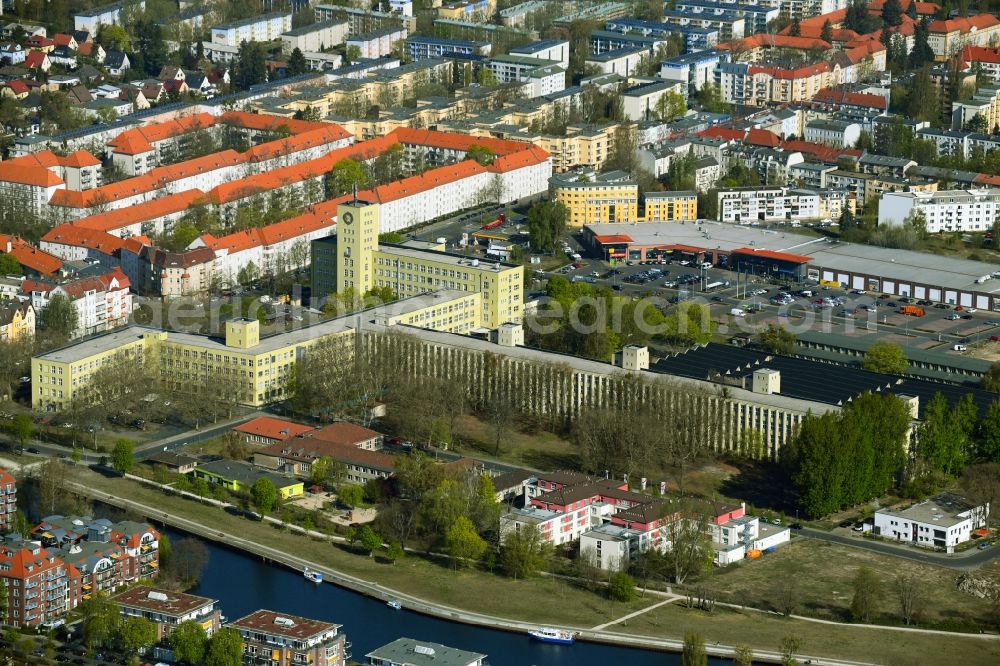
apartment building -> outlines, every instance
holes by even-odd
[[[651,54],[655,52],[658,44],[672,35],[678,35],[684,40],[686,53],[715,48],[721,40],[721,34],[718,29],[668,23],[631,18],[616,18],[605,23],[605,31],[594,31],[591,36],[592,49],[610,50],[613,44],[640,46],[647,49]],[[628,35],[627,41],[621,42],[621,35]],[[610,33],[619,33],[618,37]]]
[[[292,29],[292,18],[290,13],[276,12],[222,24],[212,27],[211,43],[232,47],[238,47],[243,42],[268,42],[280,40],[282,35]]]
[[[227,625],[237,630],[243,641],[244,663],[256,664],[265,661],[273,666],[293,666],[301,664],[313,664],[327,666],[345,666],[348,648],[345,634],[340,631],[341,625],[265,610],[259,610]]]
[[[75,31],[85,31],[92,35],[97,35],[102,25],[121,25],[123,13],[125,6],[124,0],[119,1],[85,10],[81,10],[73,15]],[[145,0],[138,1],[129,5],[134,6],[140,11],[145,10]]]
[[[625,46],[620,48],[605,51],[588,56],[585,61],[585,65],[591,66],[605,74],[615,74],[625,77],[632,76],[648,53],[647,49],[642,46]]]
[[[395,470],[395,456],[351,443],[351,438],[339,437],[336,432],[336,425],[324,427],[287,441],[272,444],[254,452],[253,461],[255,465],[282,473],[310,478],[312,467],[318,460],[327,458],[343,466],[345,480],[351,483],[363,484],[374,479],[388,478]]]
[[[918,213],[922,213],[929,233],[950,232],[985,231],[990,230],[1000,211],[1000,189],[984,188],[965,190],[945,190],[930,192],[884,192],[879,201],[878,224],[899,225]]]
[[[681,0],[674,5],[673,9],[677,12],[739,18],[745,19],[744,34],[754,34],[767,31],[768,24],[779,16],[781,11],[777,6],[767,3],[754,4],[712,0]]]
[[[989,76],[995,82],[1000,82],[1000,49],[975,46],[965,46],[961,55],[961,61],[965,63],[969,68],[974,68],[978,67],[981,72]]]
[[[496,4],[494,0],[459,0],[451,2],[446,2],[437,7],[436,13],[438,19],[461,20],[479,23],[487,23],[492,17],[495,12]]]
[[[374,59],[391,55],[399,42],[406,41],[408,34],[406,29],[401,27],[386,27],[378,30],[357,35],[352,35],[346,38],[346,48],[357,47],[361,58]]]
[[[755,187],[724,188],[718,191],[718,209],[719,221],[737,223],[792,221],[810,219],[820,219],[819,196],[814,192],[783,187],[763,188]]]
[[[35,330],[35,312],[31,303],[14,299],[0,299],[0,342],[10,342],[34,336]],[[0,494],[3,494],[4,485],[6,478],[4,472],[0,477]],[[4,527],[2,511],[0,509],[0,528]]]
[[[679,82],[669,81],[642,81],[621,91],[624,117],[630,120],[639,121],[659,120],[659,102],[665,97],[669,98],[673,95],[685,95],[687,86]]]
[[[13,525],[14,517],[17,511],[16,497],[17,493],[16,484],[16,479],[7,471],[0,469],[0,528],[5,534],[13,529]]]
[[[521,321],[523,314],[523,267],[496,262],[488,262],[442,251],[378,242],[381,215],[385,214],[385,208],[377,204],[359,201],[342,203],[338,209],[338,220],[336,264],[336,285],[338,294],[355,290],[362,295],[376,287],[387,287],[404,297],[440,290],[468,292],[466,296],[459,297],[446,326],[449,330],[468,332],[481,326],[493,328],[505,322]],[[314,262],[313,270],[323,269]],[[482,312],[476,312],[477,301]]]
[[[51,279],[63,271],[63,263],[61,259],[47,252],[38,249],[19,237],[0,234],[0,254],[8,254],[18,261],[25,275],[35,277],[43,277],[47,279]]]
[[[992,84],[978,88],[970,100],[952,102],[952,130],[964,130],[970,122],[979,117],[983,123],[986,133],[992,133],[1000,124],[1000,84]]]
[[[9,625],[40,627],[60,619],[81,601],[81,584],[80,573],[61,559],[56,551],[29,542],[20,547],[0,545],[0,577],[6,597],[4,623]]]
[[[569,44],[567,40],[550,39],[532,42],[511,48],[507,52],[513,56],[545,61],[555,61],[565,69],[569,69]]]
[[[617,123],[607,123],[600,125],[572,125],[567,128],[565,135],[540,135],[532,141],[551,156],[553,172],[560,173],[577,167],[595,170],[601,170],[612,153],[616,132],[619,126]]]
[[[661,63],[660,72],[660,78],[675,81],[679,81],[685,84],[683,91],[685,98],[701,90],[706,83],[715,83],[715,71],[720,62],[729,62],[730,52],[716,49],[709,49],[690,53],[686,53],[666,59]]]
[[[804,139],[810,142],[825,144],[846,148],[853,148],[860,137],[862,129],[859,123],[842,120],[831,119],[829,120],[814,120],[807,122],[805,126]]]
[[[491,43],[484,41],[478,41],[442,38],[426,36],[409,36],[407,40],[407,46],[411,60],[448,57],[450,55],[477,55],[488,56],[491,52]]]
[[[127,323],[132,311],[132,298],[129,279],[118,268],[99,276],[74,279],[60,283],[27,279],[22,283],[19,298],[29,302],[36,312],[43,312],[54,296],[59,295],[69,300],[77,311],[77,327],[71,337],[78,337],[109,330]]]
[[[663,22],[668,25],[675,25],[683,27],[691,27],[718,31],[722,40],[737,40],[754,32],[754,16],[745,16],[746,12],[730,9],[721,9],[717,11],[696,11],[689,5],[688,9],[666,10],[663,14]]]
[[[164,639],[182,622],[193,621],[203,628],[207,636],[211,637],[221,627],[221,611],[216,600],[191,594],[143,585],[137,585],[111,597],[110,601],[118,606],[123,618],[136,617],[146,619],[155,625],[158,642]]]
[[[216,274],[216,253],[209,247],[200,247],[182,252],[171,252],[134,239],[125,241],[120,252],[121,269],[128,277],[135,292],[140,295],[163,298],[200,295],[207,293]]]
[[[981,13],[967,18],[957,17],[944,20],[933,20],[928,25],[928,43],[937,61],[943,61],[960,54],[966,46],[986,47],[992,45],[1000,34],[1000,20],[988,13]]]
[[[348,21],[339,19],[331,19],[285,31],[281,34],[282,52],[289,55],[297,48],[302,52],[321,52],[327,49],[344,43],[348,35]]]
[[[697,198],[697,191],[664,191],[662,192],[647,192],[643,194],[644,208],[643,221],[652,222],[670,222],[693,221],[698,218]]]
[[[986,526],[991,507],[988,503],[981,505],[952,493],[943,493],[903,509],[878,509],[874,516],[874,533],[883,537],[919,546],[938,549],[942,548],[951,554],[957,545],[969,541],[976,530]]]
[[[554,200],[563,204],[568,209],[567,226],[579,228],[586,224],[601,222],[629,223],[639,221],[639,188],[637,182],[624,172],[614,171],[600,174],[584,171],[555,174],[549,180],[550,194]]]

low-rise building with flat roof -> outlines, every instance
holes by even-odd
[[[373,650],[366,655],[369,666],[485,666],[487,655],[455,648],[440,644],[403,637]]]
[[[303,481],[290,476],[282,475],[264,470],[244,462],[228,460],[219,460],[202,464],[193,470],[192,475],[196,478],[204,479],[210,483],[221,485],[232,491],[245,492],[249,491],[260,478],[267,478],[274,484],[283,500],[303,494],[304,488]]]
[[[272,666],[293,666],[301,664],[313,664],[317,666],[344,666],[347,658],[346,635],[340,631],[342,625],[264,610],[259,610],[228,624],[240,633],[243,640],[244,663],[253,664],[264,662]]]
[[[901,510],[881,509],[874,513],[874,533],[885,538],[906,542],[919,546],[943,549],[953,552],[955,546],[970,539],[974,531],[985,526],[990,512],[990,504],[979,505],[963,497],[950,493],[943,493]]]
[[[113,596],[110,601],[118,605],[123,617],[141,617],[155,624],[157,631],[157,640],[162,640],[182,622],[193,621],[200,625],[209,637],[220,629],[221,612],[217,605],[217,600],[205,597],[157,588],[146,585],[138,585]]]

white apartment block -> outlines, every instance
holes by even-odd
[[[348,22],[344,20],[329,20],[289,30],[281,35],[283,53],[290,54],[296,48],[303,52],[321,52],[327,49],[344,43],[348,34]]]
[[[929,234],[947,231],[989,231],[1000,211],[1000,189],[986,188],[965,190],[945,190],[934,192],[884,192],[879,202],[878,224],[896,225],[901,224],[918,212],[923,213]]]
[[[102,25],[120,25],[122,20],[122,11],[125,4],[123,0],[79,12],[73,15],[75,31],[85,31],[96,37]],[[145,7],[145,0],[139,0],[135,5],[139,11],[143,11]]]
[[[74,338],[105,331],[126,324],[132,312],[132,296],[129,288],[131,283],[119,269],[97,277],[83,278],[57,285],[52,283],[29,280],[25,280],[22,284],[19,299],[29,301],[36,312],[42,312],[55,295],[60,295],[71,301],[77,311],[78,321],[76,330],[71,334]]]
[[[291,13],[273,13],[219,25],[212,28],[212,43],[233,47],[238,47],[241,42],[267,42],[281,39],[282,34],[292,29]]]
[[[978,506],[962,497],[949,493],[942,494],[902,510],[880,509],[874,514],[874,533],[885,538],[931,548],[941,548],[953,553],[955,546],[970,539],[974,531],[985,526],[990,509],[988,504]]]
[[[508,52],[510,55],[547,61],[556,61],[563,67],[569,69],[569,42],[565,40],[544,40],[510,48]]]
[[[856,145],[861,133],[861,125],[854,122],[835,120],[812,120],[805,125],[804,139],[809,142],[820,143],[839,147],[852,148]]]
[[[359,47],[360,57],[374,59],[390,55],[398,43],[407,39],[408,33],[405,27],[388,27],[368,33],[359,35],[353,35],[346,38],[347,49],[353,46]]]
[[[512,55],[502,55],[491,59],[484,64],[493,74],[499,83],[525,82],[524,91],[526,98],[535,98],[560,92],[565,89],[565,70],[557,60],[542,60],[529,57]]]
[[[724,189],[718,191],[718,207],[719,221],[746,224],[757,222],[788,221],[820,218],[820,197],[818,193],[807,190],[790,189],[785,187],[763,188],[748,187]]]

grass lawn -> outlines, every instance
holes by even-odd
[[[716,609],[712,614],[669,603],[614,627],[615,632],[672,638],[692,629],[702,634],[708,646],[718,642],[725,644],[746,643],[758,649],[777,651],[784,636],[796,636],[801,642],[799,655],[836,657],[896,666],[939,666],[946,663],[975,665],[1000,663],[1000,641],[968,636],[923,635],[918,633],[814,623],[728,609]]]
[[[922,617],[929,626],[965,620],[982,621],[989,608],[988,602],[956,590],[955,582],[960,572],[945,568],[887,556],[856,548],[809,539],[798,539],[755,561],[716,570],[707,582],[710,587],[718,591],[720,600],[778,611],[776,601],[779,590],[791,581],[799,601],[797,614],[841,621],[847,620],[853,593],[852,580],[860,566],[866,566],[873,570],[883,585],[879,610],[886,623],[902,623],[892,584],[897,574],[904,570],[916,576],[927,596]]]
[[[494,437],[489,424],[471,415],[466,415],[457,420],[454,434],[455,450],[512,464],[539,469],[578,469],[580,465],[578,450],[573,443],[547,431],[525,433],[513,428],[509,429],[503,437],[499,453],[494,454]]]

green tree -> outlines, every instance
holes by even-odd
[[[401,543],[397,541],[393,541],[388,547],[386,553],[386,557],[393,565],[398,560],[403,558],[405,554],[405,551]]]
[[[194,493],[201,497],[207,497],[211,492],[208,482],[203,478],[199,477],[194,480],[192,486]]]
[[[18,413],[15,417],[12,423],[11,432],[18,442],[22,450],[25,445],[32,437],[34,433],[34,425],[30,416],[25,413]]]
[[[368,174],[363,165],[356,161],[348,158],[344,158],[335,163],[332,168],[328,180],[328,187],[332,196],[339,196],[352,192],[355,187],[360,190],[368,186]]]
[[[790,28],[789,35],[793,37],[801,37],[801,25],[799,19],[795,18],[792,22]]]
[[[1000,361],[995,361],[984,374],[980,381],[980,387],[985,390],[991,392],[1000,393]],[[1000,244],[1000,240],[997,240],[998,244]],[[999,239],[1000,236],[994,236]]]
[[[333,460],[328,456],[323,456],[318,459],[313,461],[310,466],[310,481],[314,484],[321,485],[327,481],[333,468]]]
[[[159,566],[161,570],[170,570],[174,563],[173,560],[173,549],[171,541],[168,535],[162,533],[158,542],[158,556]]]
[[[15,257],[11,254],[0,254],[0,276],[18,276],[22,274],[23,270],[21,265]]]
[[[124,27],[117,25],[101,25],[95,40],[107,50],[115,50],[125,52],[131,52],[133,49],[130,37]]]
[[[486,67],[480,67],[480,68],[476,75],[478,85],[482,87],[491,88],[497,86],[498,82],[496,77],[490,69]]]
[[[537,252],[553,252],[557,243],[565,231],[569,211],[563,203],[546,200],[533,204],[527,213],[528,225],[531,247]]]
[[[474,161],[483,166],[492,164],[496,157],[496,153],[492,150],[486,147],[475,144],[471,144],[467,150],[466,154],[466,158]]]
[[[174,653],[175,658],[179,661],[193,666],[199,664],[204,660],[207,646],[207,637],[205,629],[197,621],[189,620],[181,623],[169,634],[168,641]]]
[[[83,621],[83,634],[86,645],[91,648],[107,643],[115,637],[119,629],[120,613],[118,606],[109,600],[103,592],[99,592],[92,598],[83,602],[78,609]]]
[[[1000,400],[995,400],[988,407],[978,426],[975,455],[982,460],[992,462],[1000,462]]]
[[[78,326],[78,313],[72,301],[61,294],[53,295],[42,312],[42,323],[47,330],[66,338],[70,338]]]
[[[687,105],[683,95],[675,90],[671,90],[663,95],[657,100],[654,108],[656,117],[663,121],[673,120],[682,116],[687,112]]]
[[[123,648],[130,653],[137,653],[157,642],[157,627],[150,621],[141,617],[130,616],[122,619],[118,631],[118,639]]]
[[[859,568],[852,582],[853,592],[854,592],[851,605],[851,617],[856,622],[869,623],[875,616],[881,591],[881,583],[870,568],[864,566]]]
[[[208,643],[207,654],[205,658],[205,666],[241,666],[243,654],[243,640],[238,630],[232,627],[224,627],[214,633]]]
[[[821,30],[820,39],[828,43],[832,43],[833,39],[832,26],[831,22],[827,18],[824,22]]]
[[[244,42],[240,44],[236,63],[233,69],[232,84],[238,90],[247,90],[252,86],[267,81],[266,55],[263,44],[256,42]]]
[[[706,82],[699,91],[698,100],[704,110],[708,112],[726,114],[730,112],[731,108],[729,104],[725,102],[718,87],[714,83]]]
[[[707,666],[708,662],[708,658],[705,646],[703,634],[693,631],[687,631],[684,636],[681,658],[681,662],[682,666]]]
[[[369,557],[373,557],[374,553],[382,546],[382,538],[368,524],[364,524],[359,528],[358,537],[365,551],[369,552]]]
[[[488,545],[478,534],[475,526],[467,516],[459,516],[447,531],[445,537],[445,545],[455,567],[466,566],[470,561],[478,561],[486,551]]]
[[[610,577],[608,588],[609,596],[616,601],[626,603],[632,601],[636,595],[636,585],[634,579],[627,573],[623,571],[618,571]]]
[[[116,441],[111,457],[112,467],[120,474],[125,475],[134,467],[133,444],[129,439],[121,438]]]
[[[550,548],[538,529],[533,526],[521,526],[520,528],[505,535],[500,548],[500,560],[501,566],[506,575],[516,579],[530,577],[539,571],[545,564]]]
[[[950,476],[957,476],[964,468],[971,446],[968,416],[958,409],[951,409],[943,393],[937,392],[924,407],[923,419],[917,431],[916,440],[917,459],[924,465],[923,474],[941,473]]]
[[[901,346],[892,342],[878,341],[873,344],[865,354],[862,366],[869,371],[888,374],[902,374],[908,369],[908,362]]]
[[[161,241],[165,248],[177,252],[181,252],[186,250],[194,240],[200,236],[199,230],[194,226],[185,222],[180,222],[174,226],[169,238]]]
[[[356,507],[362,504],[364,492],[362,487],[358,485],[352,484],[340,488],[337,494],[338,500],[343,504],[350,507]]]
[[[881,10],[881,17],[884,23],[888,26],[898,26],[902,23],[903,11],[899,0],[885,0]]]
[[[278,490],[273,482],[268,477],[260,477],[253,485],[251,489],[251,495],[254,505],[259,513],[266,515],[274,509],[278,500]]]
[[[794,656],[800,650],[801,642],[799,638],[795,636],[786,636],[780,641],[781,666],[798,666],[798,662]]]
[[[759,340],[762,347],[770,352],[778,354],[791,355],[794,351],[796,339],[795,334],[778,325],[772,323],[768,323],[767,328],[759,334]]]
[[[361,49],[356,45],[351,45],[346,48],[345,55],[345,63],[350,64],[354,63],[361,58]]]
[[[298,47],[294,48],[289,57],[287,71],[290,76],[294,76],[306,73],[309,70],[308,65],[303,53]]]

